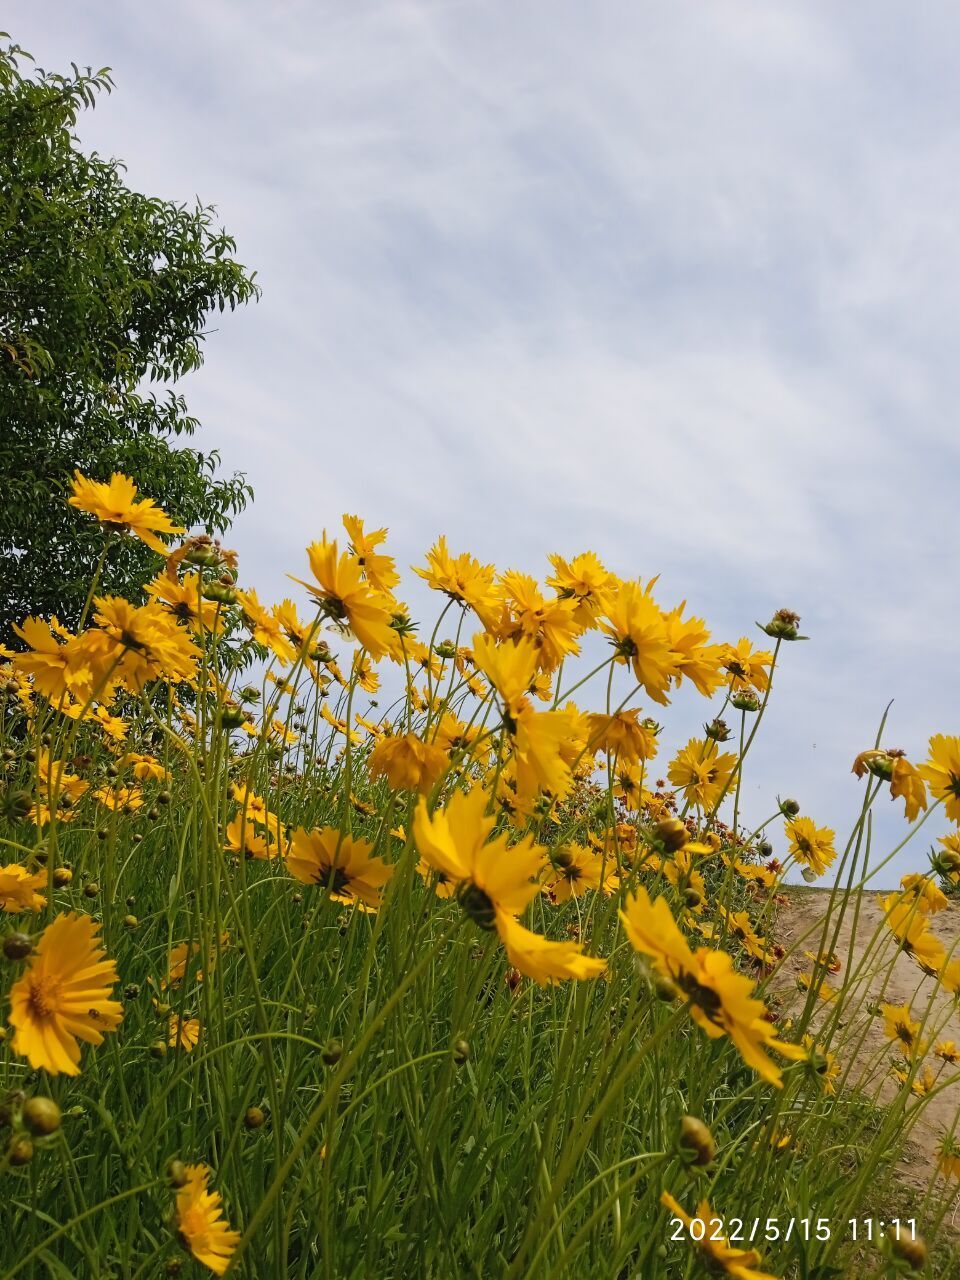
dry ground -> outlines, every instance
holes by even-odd
[[[913,1130],[901,1167],[902,1176],[922,1194],[929,1182],[935,1159],[935,1148],[945,1130],[950,1130],[960,1103],[960,1081],[931,1098]],[[862,991],[862,1008],[875,1001],[910,1005],[918,1020],[933,990],[932,979],[925,979],[915,963],[900,952],[883,989],[883,977],[875,978]],[[792,886],[785,890],[786,901],[779,911],[777,938],[788,950],[823,919],[829,899],[829,890]],[[883,921],[878,892],[863,896],[855,936],[852,936],[853,911],[848,909],[834,950],[845,968],[828,980],[838,986],[857,963],[869,941]],[[861,1055],[863,1070],[854,1065],[850,1079],[872,1096],[878,1091],[882,1100],[896,1087],[888,1081],[892,1046],[884,1035],[882,1018],[871,1019]],[[960,1014],[952,998],[939,991],[932,1005],[929,1026],[939,1028],[938,1039],[953,1039],[960,1045]],[[960,936],[960,907],[953,906],[931,918],[931,927],[950,952]],[[816,929],[798,946],[798,953],[785,963],[785,988],[790,988],[797,972],[811,970],[810,960],[803,960],[803,950],[819,951],[821,929]],[[953,1211],[953,1226],[960,1226],[960,1207]],[[886,961],[893,951],[885,950],[883,956]],[[931,1057],[934,1067],[941,1064]],[[960,1142],[960,1125],[956,1137]]]

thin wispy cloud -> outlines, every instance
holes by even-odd
[[[750,812],[765,817],[775,793],[795,793],[820,822],[844,829],[860,798],[848,768],[893,696],[890,741],[920,755],[928,733],[960,726],[956,654],[960,371],[952,354],[960,270],[955,219],[960,183],[960,92],[950,59],[960,28],[953,4],[721,3],[410,3],[79,5],[41,1],[6,22],[43,65],[112,64],[118,92],[82,121],[84,141],[128,161],[130,183],[156,194],[215,202],[265,289],[261,305],[216,322],[204,370],[183,386],[209,445],[252,477],[258,502],[234,527],[246,578],[269,596],[284,592],[283,572],[301,570],[304,545],[348,509],[388,524],[400,562],[417,561],[438,532],[498,564],[543,572],[546,552],[593,548],[619,573],[661,574],[664,603],[686,597],[722,637],[734,639],[781,604],[797,608],[813,641],[791,647],[749,779]],[[878,843],[900,835],[894,816],[879,823]]]

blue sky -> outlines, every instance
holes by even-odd
[[[84,142],[127,161],[130,183],[152,194],[214,203],[264,288],[261,304],[215,322],[204,368],[181,388],[226,465],[248,471],[258,499],[233,530],[246,578],[271,600],[287,592],[283,573],[303,571],[303,546],[349,510],[388,526],[400,564],[416,563],[439,532],[486,560],[543,574],[546,552],[594,549],[622,575],[661,575],[660,602],[689,601],[723,639],[737,639],[783,604],[798,610],[811,643],[791,646],[745,788],[750,814],[765,817],[773,794],[795,794],[818,822],[846,831],[860,800],[849,762],[873,737],[885,703],[895,698],[886,743],[922,756],[929,732],[960,732],[958,549],[960,545],[960,366],[955,357],[960,271],[960,88],[955,75],[960,9],[948,3],[714,0],[710,5],[614,0],[282,3],[36,3],[4,22],[43,66],[112,65],[118,90],[81,122]],[[707,708],[684,700],[668,721],[672,742],[697,730]],[[944,822],[935,817],[895,869],[913,869]],[[876,846],[898,840],[903,825],[882,800]]]

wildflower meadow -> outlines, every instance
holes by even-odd
[[[836,835],[790,797],[770,797],[766,814],[745,814],[740,799],[751,756],[764,750],[763,713],[804,634],[790,609],[724,642],[669,597],[670,583],[618,577],[590,553],[550,557],[545,581],[483,564],[440,538],[413,570],[436,594],[435,617],[409,617],[386,533],[351,515],[313,542],[268,603],[246,587],[236,555],[209,537],[187,537],[129,476],[77,476],[67,499],[102,537],[79,627],[40,615],[19,620],[2,658],[0,1168],[5,1224],[0,1251],[2,1277],[451,1277],[829,1277],[951,1274],[960,1147],[948,1125],[920,1182],[905,1183],[898,1162],[933,1100],[957,1095],[960,1048],[943,1033],[960,985],[960,961],[931,925],[960,880],[960,738],[932,730],[927,754],[913,762],[879,735],[852,759],[850,832]],[[156,571],[136,601],[101,593],[102,568],[118,544],[135,538],[153,551]],[[815,926],[781,940],[781,909],[797,876],[826,884]],[[703,702],[673,759],[657,752],[674,691],[686,682]],[[910,840],[930,852],[930,869],[879,895],[884,864]],[[901,844],[875,848],[871,810],[891,794],[904,813]],[[866,920],[868,904],[880,918],[852,964],[837,948],[842,929]],[[906,959],[916,980],[911,1003],[884,1000],[884,977]],[[869,1071],[862,1048],[871,1028],[883,1039]]]

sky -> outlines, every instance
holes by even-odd
[[[800,612],[809,642],[788,646],[746,775],[744,803],[757,822],[786,794],[844,839],[862,799],[850,762],[873,738],[892,698],[885,743],[922,759],[930,733],[960,733],[958,550],[960,546],[960,364],[955,357],[960,271],[960,6],[943,2],[839,4],[834,0],[715,0],[704,6],[665,0],[359,0],[166,2],[33,0],[16,5],[3,24],[43,67],[111,66],[117,89],[79,123],[83,144],[126,161],[130,184],[152,195],[213,204],[264,291],[260,303],[211,322],[204,367],[180,385],[204,429],[196,441],[250,476],[257,498],[232,529],[245,583],[278,600],[306,566],[303,547],[350,510],[391,531],[389,547],[403,567],[418,562],[439,533],[488,562],[545,575],[547,553],[592,550],[622,576],[661,576],[657,596],[665,607],[686,599],[720,639],[737,640],[783,605]],[[938,812],[876,882],[922,867],[933,838],[949,828]],[[699,731],[707,704],[686,699],[665,716],[668,745]],[[899,806],[879,800],[874,862],[906,834]],[[404,578],[405,597],[417,608],[433,605]]]

